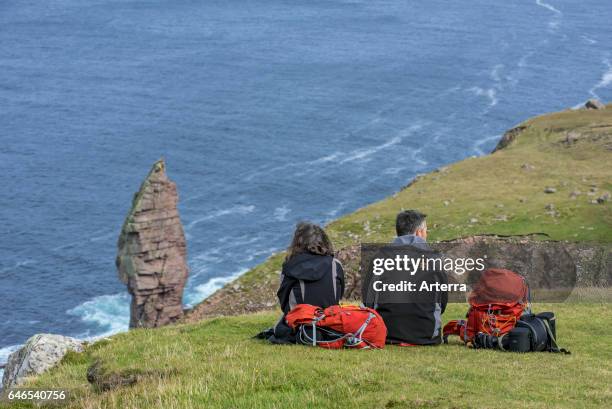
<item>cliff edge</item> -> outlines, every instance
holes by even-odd
[[[331,223],[327,227],[350,279],[347,287],[349,297],[356,295],[359,279],[358,271],[359,242],[388,242],[393,238],[395,216],[400,209],[417,208],[428,213],[431,241],[449,240],[480,235],[520,236],[532,235],[534,239],[583,243],[612,243],[612,208],[609,201],[612,188],[612,167],[607,165],[612,159],[612,106],[601,109],[570,110],[539,116],[526,121],[506,132],[493,152],[487,156],[469,158],[415,178],[405,188],[388,198],[358,210]],[[210,316],[239,314],[275,308],[280,268],[284,257],[283,253],[274,255],[213,294],[187,314],[185,321],[196,321]]]

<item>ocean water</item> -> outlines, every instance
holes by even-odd
[[[47,1],[0,0],[0,360],[34,333],[49,332],[81,337],[97,337],[127,329],[129,298],[115,271],[116,240],[133,194],[155,160],[165,157],[170,177],[179,184],[181,214],[187,236],[191,275],[184,300],[191,305],[288,244],[295,222],[303,219],[324,223],[395,192],[417,174],[466,157],[488,153],[505,130],[530,116],[575,106],[593,96],[612,101],[612,9],[607,1],[536,0],[493,2],[489,0],[408,2],[404,1],[308,1],[63,0]]]

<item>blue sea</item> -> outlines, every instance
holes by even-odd
[[[324,223],[395,192],[416,175],[460,159],[489,152],[504,131],[532,115],[574,107],[592,97],[612,101],[612,8],[607,0],[342,1],[150,0],[0,0],[0,360],[34,333],[48,332],[88,338],[127,330],[129,298],[115,271],[116,240],[132,196],[156,159],[166,158],[169,176],[179,185],[181,217],[186,230],[191,273],[184,302],[192,306],[233,278],[287,246],[295,223],[301,219]]]

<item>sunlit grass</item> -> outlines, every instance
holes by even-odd
[[[557,313],[559,343],[572,351],[572,355],[541,353],[520,354],[468,349],[455,339],[450,344],[436,347],[388,347],[383,350],[360,351],[344,350],[329,351],[303,346],[276,346],[250,338],[258,331],[273,324],[277,315],[271,313],[212,319],[203,322],[154,330],[134,330],[89,347],[85,354],[70,354],[62,364],[29,385],[42,388],[63,387],[72,389],[71,408],[304,408],[336,408],[355,407],[366,408],[459,407],[531,407],[538,408],[561,407],[605,407],[611,398],[612,352],[609,347],[612,334],[612,309],[608,303],[535,305],[537,311],[553,311]],[[106,375],[137,374],[136,384],[106,391],[99,390],[86,381],[87,368],[97,361],[103,365]],[[466,305],[452,304],[444,316],[445,320],[463,317]]]

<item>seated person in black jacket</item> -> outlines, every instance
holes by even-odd
[[[388,331],[387,343],[396,344],[429,345],[441,343],[441,315],[445,310],[448,299],[448,292],[426,293],[426,300],[422,299],[417,303],[389,303],[376,305],[375,307],[385,322]],[[398,214],[396,220],[396,228],[397,236],[392,245],[405,245],[412,246],[415,254],[420,252],[427,257],[434,258],[439,257],[426,243],[427,233],[426,215],[415,210],[407,210]],[[444,271],[419,271],[415,277],[420,277],[429,282],[448,283],[448,277]]]
[[[343,295],[345,283],[342,265],[334,256],[332,244],[324,230],[315,224],[302,222],[297,225],[292,242],[287,251],[287,255],[282,267],[280,288],[277,293],[283,315],[274,328],[274,337],[271,341],[287,342],[290,337],[291,330],[285,323],[284,316],[298,304],[310,304],[324,308],[338,304]]]

